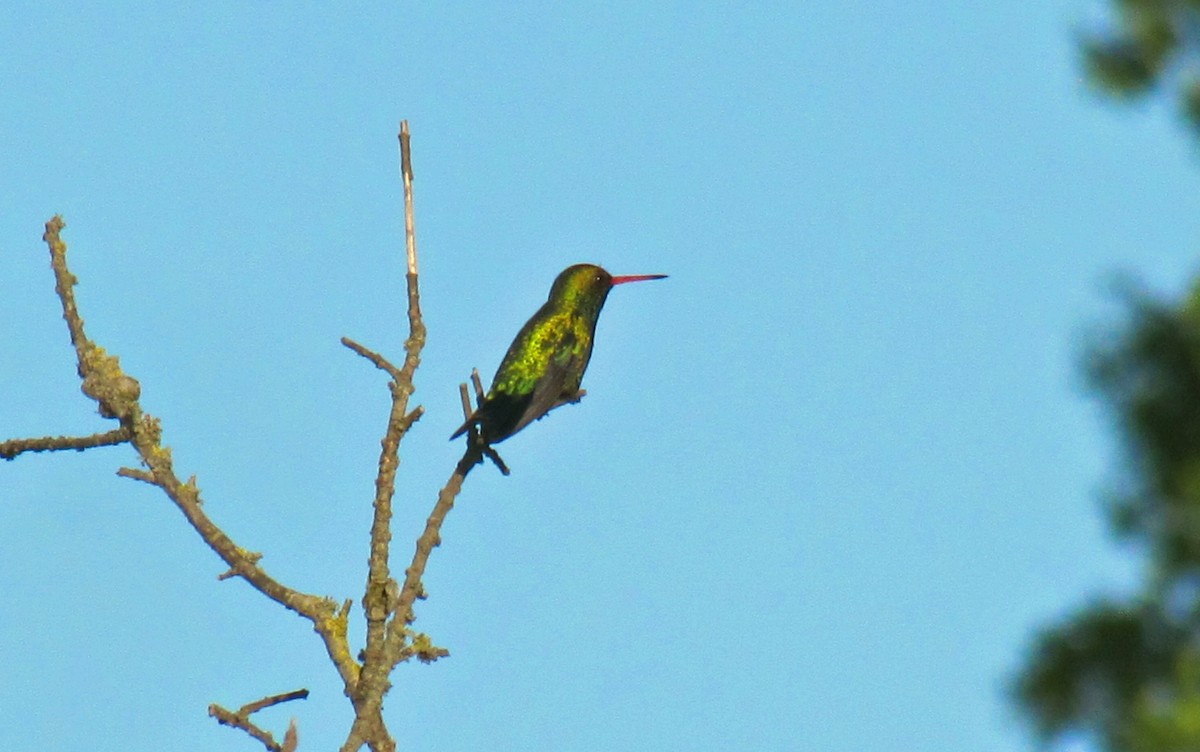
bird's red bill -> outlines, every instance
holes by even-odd
[[[654,280],[666,278],[669,275],[657,274],[651,274],[649,275],[634,275],[616,276],[612,277],[612,284],[615,285],[632,282]]]

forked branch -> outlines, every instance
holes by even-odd
[[[138,381],[122,370],[118,357],[109,354],[88,337],[73,292],[78,279],[68,269],[66,244],[60,237],[66,223],[57,215],[46,223],[44,239],[49,249],[57,294],[74,348],[83,393],[97,402],[100,416],[119,421],[119,428],[87,437],[70,438],[12,439],[0,445],[8,458],[24,451],[89,448],[127,442],[137,451],[143,468],[122,468],[117,474],[157,486],[167,495],[206,544],[228,565],[230,571],[221,577],[238,576],[272,600],[310,620],[322,640],[349,693],[358,680],[359,666],[350,654],[346,631],[349,601],[340,606],[331,599],[308,594],[286,586],[268,574],[259,563],[262,556],[237,545],[203,510],[200,488],[194,475],[184,482],[176,473],[170,448],[162,443],[161,421],[142,410]]]
[[[299,699],[306,699],[309,693],[307,688],[270,696],[242,706],[236,711],[231,711],[217,704],[210,704],[209,715],[217,720],[219,724],[241,729],[259,741],[271,752],[295,752],[298,745],[298,735],[294,719],[290,724],[282,744],[276,742],[274,736],[251,721],[249,716],[258,711],[281,703]]]

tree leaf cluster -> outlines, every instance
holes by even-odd
[[[1085,367],[1090,387],[1108,409],[1121,437],[1123,462],[1106,507],[1113,532],[1146,554],[1145,580],[1139,592],[1124,600],[1096,600],[1038,634],[1013,688],[1019,706],[1045,741],[1074,732],[1091,737],[1109,752],[1171,752],[1200,749],[1200,290],[1198,286],[1187,299],[1173,304],[1136,290],[1125,292],[1126,322],[1095,340],[1086,352]]]
[[[1114,20],[1106,30],[1084,34],[1080,46],[1090,80],[1106,92],[1120,99],[1132,100],[1159,90],[1175,91],[1182,114],[1196,132],[1200,134],[1200,0],[1114,0]]]

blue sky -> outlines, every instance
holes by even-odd
[[[1083,335],[1115,312],[1105,280],[1124,268],[1164,292],[1182,291],[1197,268],[1200,180],[1195,150],[1166,107],[1116,108],[1087,93],[1075,61],[1074,34],[1103,15],[1101,2],[736,4],[362,3],[333,11],[321,3],[65,4],[15,1],[0,11],[0,318],[8,324],[0,360],[0,434],[89,433],[107,427],[80,391],[40,237],[44,220],[61,211],[88,332],[142,382],[144,408],[162,418],[180,472],[196,475],[210,514],[288,585],[342,599],[362,595],[373,473],[388,403],[382,375],[337,344],[343,334],[398,357],[403,337],[402,219],[394,132],[401,117],[412,122],[424,314],[430,332],[415,396],[428,411],[403,446],[395,529],[400,566],[462,447],[445,439],[461,421],[456,386],[476,365],[487,377],[562,267],[588,260],[617,273],[670,273],[670,281],[615,289],[604,312],[583,400],[502,445],[513,476],[473,472],[431,561],[417,623],[453,655],[433,666],[401,666],[385,711],[403,749],[1018,751],[1032,747],[1002,693],[1032,630],[1097,595],[1137,583],[1136,560],[1108,541],[1096,499],[1115,458],[1106,417],[1084,395],[1077,367]],[[279,731],[294,713],[304,749],[331,749],[344,738],[351,714],[308,626],[238,582],[216,582],[223,567],[158,492],[113,474],[135,459],[126,447],[24,458],[0,465],[1,749],[182,750],[256,748],[204,716],[209,702],[231,705],[303,686],[314,694],[262,719]]]

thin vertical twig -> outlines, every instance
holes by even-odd
[[[418,272],[415,232],[415,226],[413,194],[412,186],[413,182],[413,174],[411,156],[410,136],[407,119],[401,122],[399,137],[402,179],[404,196],[404,212],[406,236],[406,271],[408,275],[416,276]]]
[[[367,583],[363,603],[367,624],[362,670],[351,698],[356,708],[356,719],[343,750],[355,749],[367,742],[373,749],[392,750],[395,744],[387,733],[382,718],[382,698],[390,687],[389,674],[395,663],[389,656],[400,648],[389,647],[387,623],[398,599],[398,586],[390,573],[390,553],[392,508],[399,457],[399,445],[408,428],[420,417],[421,407],[409,412],[408,401],[414,390],[414,377],[426,338],[420,307],[410,135],[407,121],[401,121],[399,140],[405,223],[407,312],[409,332],[404,344],[405,358],[401,368],[386,368],[392,376],[389,386],[393,402],[381,447],[371,528]]]

